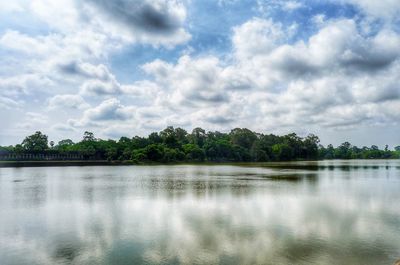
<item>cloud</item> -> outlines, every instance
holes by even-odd
[[[263,131],[276,128],[288,128],[288,130],[297,130],[304,124],[321,128],[338,128],[354,124],[373,125],[381,121],[398,122],[398,118],[381,111],[389,100],[394,107],[399,101],[399,87],[396,81],[400,76],[400,54],[398,48],[400,36],[386,27],[374,35],[366,37],[360,31],[355,20],[343,19],[326,21],[315,34],[311,35],[307,40],[289,44],[284,35],[289,29],[272,21],[259,18],[254,18],[234,28],[232,37],[233,51],[233,59],[228,64],[217,57],[210,56],[194,57],[185,54],[174,64],[159,60],[143,65],[143,69],[154,78],[156,85],[162,89],[153,101],[154,106],[167,106],[168,111],[162,111],[167,120],[174,120],[174,113],[180,113],[179,120],[185,120],[192,124],[201,124],[208,128],[214,126],[221,128],[227,124],[241,126],[245,124],[254,129]]]
[[[66,62],[60,62],[57,66],[59,70],[62,74],[70,75],[74,75],[84,77],[82,78],[99,79],[105,81],[115,78],[114,77],[106,66],[103,64],[94,65],[86,62],[78,61],[70,61]]]
[[[191,37],[184,27],[184,23],[186,18],[186,7],[179,1],[158,0],[156,1],[143,1],[131,0],[103,1],[85,0],[81,9],[92,14],[91,15],[81,14],[81,16],[87,17],[88,22],[98,27],[101,27],[103,31],[112,36],[119,36],[122,40],[133,43],[143,43],[150,44],[154,46],[164,46],[170,48],[188,41]]]
[[[5,97],[0,96],[0,108],[9,109],[15,109],[20,107],[21,105],[20,103],[12,99]]]
[[[205,120],[210,123],[221,125],[222,124],[227,124],[232,122],[234,120],[231,118],[229,118],[218,115],[212,115],[208,117]]]
[[[85,102],[85,100],[79,95],[68,95],[64,94],[66,95],[57,95],[49,99],[48,103],[48,107],[51,109],[59,108],[62,109],[67,109],[65,108],[72,109],[85,109],[89,107],[89,104]]]
[[[17,122],[15,126],[18,129],[28,130],[30,131],[36,129],[43,128],[49,122],[49,118],[48,116],[38,112],[27,112],[23,115],[22,119]]]
[[[91,126],[98,126],[98,123],[109,121],[125,121],[130,119],[133,117],[135,110],[133,107],[128,107],[121,104],[119,100],[114,98],[110,98],[102,102],[96,107],[85,110],[81,119],[79,120],[72,120],[74,119],[69,120],[69,124],[74,127]]]
[[[28,56],[45,56],[56,53],[62,47],[58,47],[62,41],[61,36],[55,34],[42,36],[32,37],[14,30],[8,30],[0,37],[0,45],[9,49],[19,51],[23,53]]]
[[[282,25],[274,23],[272,20],[267,20],[259,18],[254,18],[250,20],[239,26],[234,28],[233,38],[232,42],[235,49],[236,55],[238,57],[244,59],[248,58],[250,56],[254,56],[258,54],[262,54],[266,53],[270,51],[274,48],[284,39],[285,35],[284,31],[282,29]]]
[[[291,11],[304,7],[303,3],[302,3],[298,1],[283,1],[282,6],[283,9],[287,11]]]
[[[396,0],[382,0],[378,1],[374,0],[342,0],[342,2],[349,3],[357,6],[363,10],[365,12],[370,15],[386,19],[398,19],[398,15],[400,11],[400,6],[398,1]]]
[[[149,1],[127,0],[119,0],[111,1],[101,0],[97,1],[93,0],[85,0],[95,6],[111,19],[133,30],[133,31],[138,30],[151,33],[152,34],[170,34],[178,31],[186,16],[186,12],[184,6],[180,3],[176,1]]]
[[[159,93],[163,97],[162,101],[172,107],[183,105],[189,107],[209,106],[215,104],[219,104],[228,100],[228,96],[221,86],[220,73],[222,69],[219,65],[219,60],[214,57],[205,57],[197,59],[193,59],[186,55],[181,57],[176,65],[169,64],[158,60],[144,65],[143,68],[147,73],[153,75],[159,87],[163,88],[163,93]]]
[[[93,95],[101,96],[106,95],[118,95],[122,93],[121,85],[114,79],[108,81],[94,80],[89,80],[83,83],[81,87],[82,94]]]
[[[44,91],[46,87],[46,90],[54,86],[54,82],[47,77],[40,74],[23,74],[4,78],[0,78],[0,94],[10,96],[16,97],[20,95],[32,94],[32,93],[40,91]]]
[[[2,1],[4,2],[0,2],[0,13],[3,12],[22,12],[24,10],[22,6],[19,3],[10,1]]]
[[[57,131],[66,132],[74,132],[77,130],[71,126],[66,124],[59,123],[54,125],[50,128]]]
[[[339,20],[327,22],[316,34],[311,36],[307,42],[301,41],[291,44],[283,44],[274,46],[267,42],[263,44],[263,41],[269,34],[262,31],[256,31],[252,38],[262,40],[258,42],[254,41],[252,43],[260,43],[254,47],[250,46],[246,46],[245,52],[240,52],[236,54],[240,61],[248,60],[242,65],[248,65],[253,67],[253,73],[257,73],[259,85],[270,86],[287,79],[288,75],[294,78],[304,78],[308,76],[314,76],[330,74],[336,72],[339,74],[344,71],[348,74],[367,73],[371,74],[385,69],[398,59],[400,54],[397,48],[399,44],[400,36],[395,32],[388,30],[383,30],[373,37],[365,37],[359,33],[357,26],[355,21],[348,19]],[[236,50],[243,51],[241,40],[245,43],[245,40],[249,38],[247,31],[236,30],[234,36]],[[265,81],[261,76],[265,76]],[[250,77],[254,74],[249,73]]]
[[[27,112],[25,116],[27,120],[33,123],[46,123],[48,119],[49,118],[45,115],[41,113],[33,112]]]
[[[162,0],[151,1],[121,0],[113,1],[35,0],[17,2],[16,7],[0,5],[0,11],[8,16],[27,17],[15,26],[11,20],[0,33],[0,54],[3,63],[0,72],[0,105],[3,116],[18,108],[29,109],[42,110],[67,108],[74,113],[82,112],[78,118],[62,117],[70,121],[64,123],[49,115],[46,121],[57,131],[94,126],[105,135],[117,135],[125,131],[134,130],[143,134],[170,125],[201,126],[207,129],[223,130],[227,127],[248,127],[254,130],[275,132],[304,131],[307,123],[307,130],[347,128],[360,125],[371,126],[378,124],[400,124],[398,112],[400,99],[400,49],[400,36],[396,23],[398,6],[394,1],[342,0],[326,7],[338,9],[331,13],[324,10],[312,10],[313,6],[303,1],[257,1],[261,10],[249,10],[248,16],[226,20],[229,26],[221,39],[224,49],[207,47],[209,40],[202,40],[204,34],[192,9],[192,1]],[[347,18],[331,15],[337,11],[347,10],[349,3],[358,7],[353,19],[346,13]],[[240,1],[224,1],[219,4],[233,12],[241,5]],[[295,22],[279,18],[277,14],[286,14],[291,11]],[[303,11],[309,14],[313,21],[304,21],[300,18]],[[129,63],[119,65],[114,58],[116,54]],[[219,19],[210,29],[220,33]],[[187,43],[192,33],[194,38],[189,47],[176,45]],[[147,60],[138,70],[136,62]],[[33,126],[22,118],[18,122],[29,126]],[[20,27],[28,23],[38,23],[28,27]],[[139,46],[143,51],[136,53]],[[175,48],[166,52],[166,48]]]

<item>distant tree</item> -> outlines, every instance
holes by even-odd
[[[250,151],[250,155],[251,155],[253,161],[260,162],[268,161],[269,159],[269,157],[267,153],[263,148],[262,142],[260,141],[255,141]]]
[[[248,129],[244,128],[236,128],[232,130],[231,131],[229,135],[231,139],[232,144],[237,145],[249,150],[257,139],[257,135],[255,133]]]
[[[177,149],[165,148],[164,150],[164,154],[163,159],[162,157],[163,162],[174,162],[178,160],[177,157]]]
[[[154,132],[150,134],[148,138],[149,138],[150,143],[154,143],[159,144],[157,143],[162,143],[163,140],[157,132]]]
[[[248,162],[252,160],[252,158],[249,150],[241,146],[237,145],[233,145],[232,148],[232,153],[231,160],[240,162],[241,161]]]
[[[106,159],[109,161],[116,160],[118,155],[118,151],[116,147],[108,147],[106,150]]]
[[[40,153],[46,151],[48,148],[48,139],[47,135],[42,134],[39,130],[34,134],[27,137],[23,140],[22,145],[25,151],[36,153]]]
[[[326,149],[325,155],[322,157],[320,158],[325,159],[334,159],[335,157],[335,149],[332,144],[329,144]]]
[[[350,159],[351,157],[351,152],[350,147],[351,149],[351,144],[348,142],[343,142],[335,151],[335,158],[346,159]]]
[[[137,149],[144,148],[148,145],[149,145],[149,140],[147,138],[138,136],[136,136],[132,138],[131,142],[131,146],[133,149]]]
[[[318,157],[318,145],[320,141],[319,137],[313,134],[309,134],[304,140],[305,158],[310,159],[314,159]]]
[[[130,160],[131,158],[131,150],[128,148],[124,148],[126,149],[123,149],[118,159],[122,161],[126,160]]]
[[[83,137],[83,141],[88,142],[95,141],[95,138],[93,133],[88,131],[85,131]]]
[[[202,149],[198,146],[194,144],[186,144],[182,146],[187,160],[204,161],[205,157],[205,153],[203,149]]]
[[[133,150],[131,157],[131,160],[135,162],[141,162],[146,160],[147,158],[146,153],[145,155],[145,150],[143,149],[135,149],[137,150]]]
[[[83,145],[79,150],[82,155],[87,159],[92,158],[94,157],[96,153],[96,149],[93,146],[89,145]]]
[[[174,127],[170,126],[167,127],[167,128],[160,132],[160,135],[163,140],[163,144],[164,142],[168,147],[173,148],[175,148],[179,146],[178,143],[178,139],[175,133],[175,131]]]
[[[156,162],[162,161],[162,160],[164,156],[164,146],[161,144],[151,144],[145,148],[144,153],[146,156],[148,160],[153,161],[158,161]]]
[[[58,146],[70,146],[74,145],[74,142],[70,139],[66,139],[62,140],[58,142]]]
[[[131,139],[127,137],[121,137],[118,142],[118,144],[123,145],[125,147],[129,146],[131,143]]]
[[[199,147],[203,147],[206,140],[207,135],[206,134],[205,130],[201,128],[197,127],[198,128],[193,129],[191,134],[189,135],[190,143],[192,143],[198,145]]]
[[[272,152],[275,158],[275,160],[281,161],[285,161],[290,160],[293,158],[293,151],[292,147],[285,143],[281,143],[283,144],[276,144],[272,146]]]
[[[20,154],[24,152],[24,148],[21,144],[17,144],[16,146],[15,144],[14,151],[16,154]]]
[[[320,144],[319,138],[315,135],[311,134],[303,138],[294,133],[281,136],[270,134],[260,134],[245,128],[236,128],[227,133],[212,131],[207,132],[201,128],[196,128],[189,134],[183,129],[170,126],[159,132],[154,132],[146,137],[136,136],[132,138],[122,137],[117,141],[96,139],[93,133],[86,131],[81,142],[75,143],[69,139],[61,140],[55,147],[53,141],[50,142],[51,149],[49,149],[47,136],[39,132],[25,138],[23,142],[14,146],[0,147],[0,155],[6,158],[8,154],[38,153],[59,154],[70,155],[76,160],[78,154],[82,159],[121,160],[131,160],[135,162],[153,161],[162,162],[187,161],[256,161],[282,161],[302,159],[375,159],[400,158],[400,146],[396,146],[393,151],[386,145],[382,151],[377,145],[361,148],[351,145],[348,141],[335,148],[331,145],[325,147]]]
[[[290,133],[290,134],[283,136],[283,142],[288,145],[291,149],[292,154],[291,156],[298,158],[305,158],[307,157],[306,150],[304,147],[304,145],[301,137],[300,137],[295,133]]]
[[[180,145],[187,144],[188,142],[187,135],[188,135],[187,131],[183,129],[178,127],[178,128],[175,129],[175,135]]]

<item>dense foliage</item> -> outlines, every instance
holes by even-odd
[[[44,159],[50,156],[54,159],[60,159],[77,158],[85,160],[98,160],[144,162],[212,161],[226,161],[249,162],[301,160],[322,159],[357,159],[400,158],[400,145],[393,150],[389,150],[387,145],[383,151],[376,146],[358,148],[346,142],[335,148],[331,144],[326,147],[319,144],[319,138],[312,134],[304,138],[300,137],[294,133],[282,136],[260,134],[244,128],[235,128],[228,133],[214,132],[207,132],[200,128],[196,128],[190,133],[181,128],[168,127],[160,132],[153,132],[147,137],[136,136],[132,138],[122,137],[117,141],[113,140],[104,140],[96,138],[92,132],[85,132],[81,141],[75,144],[71,139],[60,140],[56,146],[52,140],[49,144],[47,136],[39,132],[25,138],[21,144],[7,147],[0,147],[0,155],[4,158],[15,157]]]

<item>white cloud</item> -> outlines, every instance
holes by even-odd
[[[275,23],[271,20],[267,20],[258,18],[254,18],[240,26],[234,28],[233,44],[235,48],[236,56],[240,58],[245,59],[250,56],[253,56],[257,54],[269,52],[284,40],[285,34],[283,30],[281,25]]]
[[[290,130],[298,130],[304,124],[321,128],[338,128],[356,124],[372,125],[382,122],[399,122],[398,118],[382,110],[389,101],[391,106],[397,106],[399,100],[400,88],[395,80],[399,79],[400,52],[397,48],[400,38],[398,34],[385,28],[374,36],[366,37],[360,33],[355,21],[347,19],[326,22],[317,33],[311,36],[308,40],[290,44],[284,43],[282,35],[285,29],[269,20],[253,19],[234,29],[233,43],[235,60],[228,65],[216,57],[209,56],[194,58],[188,55],[182,56],[175,65],[159,60],[143,65],[144,71],[153,76],[158,87],[162,88],[153,102],[154,106],[167,106],[167,110],[157,111],[170,123],[191,124],[220,129],[229,126],[247,126],[256,130],[283,128]],[[146,120],[147,116],[140,119]]]
[[[94,80],[89,80],[82,84],[81,90],[84,95],[97,95],[101,96],[102,95],[117,95],[122,93],[121,87],[119,83],[114,79],[108,81]]]
[[[105,1],[100,1],[86,0],[82,1],[68,0],[61,0],[56,2],[49,0],[35,0],[31,3],[30,8],[34,14],[46,23],[52,28],[70,35],[75,34],[80,35],[80,32],[95,33],[100,37],[104,36],[108,41],[114,41],[134,43],[147,43],[153,45],[160,46],[164,45],[170,47],[188,41],[191,35],[182,27],[186,18],[186,7],[179,1],[169,1],[165,0],[149,1],[133,1],[127,0]]]
[[[162,45],[169,47],[188,41],[191,35],[184,30],[183,25],[186,18],[186,10],[184,5],[179,1],[168,1],[164,0],[150,1],[130,1],[126,0],[104,1],[85,0],[87,10],[93,11],[92,6],[103,19],[95,21],[100,26],[110,33],[117,35],[123,35],[134,41],[146,43],[157,46]],[[91,16],[92,20],[96,16]]]
[[[282,6],[283,9],[288,11],[292,11],[303,7],[303,4],[301,2],[297,1],[283,1]]]
[[[398,19],[398,15],[400,11],[400,7],[399,2],[398,0],[378,0],[380,1],[374,0],[342,0],[342,2],[353,4],[359,7],[366,12],[366,13],[376,17],[380,17],[386,19]]]
[[[0,2],[0,13],[2,12],[6,13],[11,12],[21,12],[25,9],[17,2],[9,1],[4,1]]]
[[[68,95],[64,94],[66,95],[57,95],[49,99],[48,104],[49,109],[54,109],[58,108],[63,109],[67,108],[70,109],[85,109],[89,107],[89,104],[85,102],[85,100],[79,95]]]
[[[144,64],[142,68],[149,78],[128,83],[117,78],[118,74],[110,69],[113,53],[134,44],[143,44],[170,48],[188,41],[190,36],[186,29],[187,10],[182,2],[161,0],[153,1],[99,1],[35,0],[7,8],[0,4],[1,12],[25,12],[49,27],[37,34],[14,29],[5,30],[0,37],[0,51],[7,62],[14,62],[12,71],[0,71],[0,106],[8,110],[18,108],[27,99],[30,107],[39,107],[42,103],[36,96],[42,96],[50,108],[64,107],[83,111],[81,118],[71,120],[64,126],[59,120],[51,129],[58,131],[94,126],[106,135],[115,135],[132,130],[144,133],[170,125],[197,126],[218,130],[228,127],[248,127],[255,130],[299,130],[306,124],[311,128],[337,128],[360,124],[367,125],[400,123],[398,114],[400,95],[398,82],[400,75],[400,34],[387,23],[380,28],[365,30],[372,18],[334,19],[321,15],[312,18],[317,31],[307,38],[293,42],[292,35],[302,30],[298,24],[285,25],[270,19],[255,17],[231,29],[232,50],[223,57],[205,52],[199,55],[192,51],[180,57],[176,62],[156,60]],[[358,6],[369,15],[393,19],[399,7],[392,1],[345,0]],[[271,2],[272,8],[294,10],[303,7],[300,1],[258,1],[264,3]],[[22,120],[20,127],[33,128],[29,121]],[[50,122],[51,116],[43,121]]]
[[[43,91],[50,88],[54,86],[54,82],[47,77],[39,74],[23,74],[4,78],[0,78],[0,94],[9,96],[13,96],[15,97],[22,94],[30,94],[36,91]]]
[[[125,121],[133,118],[135,112],[135,108],[122,105],[119,100],[114,98],[110,98],[102,102],[96,107],[85,110],[81,119],[79,120],[69,120],[69,124],[75,127],[90,126],[97,126],[101,123],[105,121]]]
[[[0,37],[0,45],[11,50],[23,52],[25,56],[34,57],[47,57],[64,52],[65,47],[65,39],[62,35],[58,34],[43,35],[35,36],[30,36],[19,32],[14,30],[8,30]]]
[[[186,55],[181,57],[176,65],[169,64],[158,60],[144,65],[143,67],[146,72],[153,75],[159,87],[164,90],[159,94],[161,104],[166,104],[172,107],[185,106],[201,107],[209,106],[223,102],[228,100],[227,95],[221,87],[220,73],[222,69],[219,65],[219,60],[214,57],[205,57],[197,59],[193,59]]]
[[[9,109],[14,109],[19,108],[21,104],[18,102],[12,99],[5,97],[0,96],[0,108]]]
[[[57,131],[66,132],[75,132],[76,130],[75,128],[67,124],[59,123],[58,123],[54,125],[50,128]]]

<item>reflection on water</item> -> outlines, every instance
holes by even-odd
[[[287,164],[234,166],[227,165],[211,166],[146,166],[100,167],[31,168],[0,169],[0,264],[16,264],[272,264],[276,265],[297,264],[393,264],[400,256],[400,161],[324,161],[320,162],[300,162]]]

